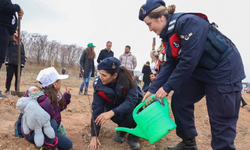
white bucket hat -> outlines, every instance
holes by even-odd
[[[50,68],[46,68],[40,71],[36,79],[36,81],[37,79],[40,83],[41,81],[42,87],[45,87],[50,85],[57,81],[59,79],[66,79],[70,76],[66,75],[61,75],[58,73],[54,67],[48,67]]]

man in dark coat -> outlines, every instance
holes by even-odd
[[[112,42],[108,41],[106,44],[106,49],[101,50],[97,59],[98,64],[99,63],[104,59],[108,57],[113,57],[114,55],[113,51],[111,50],[112,44]]]

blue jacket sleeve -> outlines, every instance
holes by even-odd
[[[177,23],[177,30],[179,37],[181,36],[179,35],[189,35],[189,38],[181,38],[180,37],[182,49],[182,54],[180,58],[179,62],[176,67],[167,81],[163,86],[163,88],[165,92],[169,92],[173,89],[175,92],[179,92],[181,86],[184,80],[188,78],[194,70],[196,67],[204,51],[205,44],[207,36],[208,30],[208,22],[201,18],[197,16],[193,15],[183,15],[185,16],[181,17]]]
[[[98,95],[95,91],[94,93],[94,98],[92,104],[93,115],[91,119],[91,136],[98,136],[99,134],[100,126],[94,123],[96,122],[93,121],[93,116],[95,121],[96,119],[100,114],[104,112],[104,108],[105,102],[100,95]]]
[[[20,10],[20,9],[19,5],[15,4],[14,4],[9,0],[0,0],[0,11],[9,12],[19,12]]]
[[[137,103],[138,97],[138,93],[136,85],[135,88],[133,88],[127,91],[126,96],[124,102],[117,107],[113,109],[112,109],[116,116],[118,114],[123,115],[127,113],[128,113],[132,112],[135,107]]]

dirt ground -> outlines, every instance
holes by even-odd
[[[93,78],[91,81],[89,91],[90,95],[86,96],[78,95],[79,87],[82,80],[78,78],[77,74],[68,79],[62,81],[62,84],[67,84],[67,86],[73,88],[71,102],[66,110],[62,112],[62,122],[67,132],[67,136],[73,140],[73,150],[86,150],[91,138],[90,131],[90,119],[91,117],[90,106],[93,96],[92,97],[93,90],[92,86]],[[36,146],[22,138],[14,137],[14,124],[17,119],[20,111],[16,108],[17,96],[8,95],[9,99],[0,99],[0,150],[39,150]],[[198,133],[196,139],[199,150],[211,150],[210,141],[211,143],[211,135],[208,114],[207,115],[206,101],[204,97],[201,101],[195,104],[195,122]],[[247,150],[250,146],[250,124],[249,126],[250,118],[250,112],[247,110],[250,109],[250,94],[242,93],[243,97],[249,105],[247,105],[243,108],[241,108],[237,128],[237,136],[235,140],[236,149]],[[99,138],[102,145],[103,146],[97,149],[106,150],[128,150],[130,149],[127,143],[119,144],[113,141],[115,132],[114,128],[118,126],[111,121],[109,121],[103,126],[102,126]],[[177,144],[181,139],[176,135],[174,130],[155,144],[151,145],[147,140],[139,138],[139,141],[141,145],[141,150],[164,150],[168,146]],[[20,91],[24,92],[32,85],[38,85],[36,81],[37,72],[33,71],[23,70],[20,87]],[[5,90],[6,71],[0,71],[0,89],[3,93]],[[13,78],[11,90],[14,90],[14,80]],[[65,91],[65,87],[61,87],[61,92]],[[170,115],[173,120],[172,113],[170,108]],[[166,99],[171,100],[170,96]]]

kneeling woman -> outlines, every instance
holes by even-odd
[[[122,66],[120,68],[121,62],[117,58],[113,57],[108,57],[99,63],[98,68],[100,76],[96,78],[93,85],[95,90],[94,95],[93,104],[92,102],[93,116],[94,118],[91,119],[91,134],[92,138],[90,143],[88,147],[91,149],[95,149],[101,145],[98,139],[99,132],[101,125],[104,125],[108,119],[110,119],[121,127],[135,128],[136,124],[132,116],[132,113],[137,104],[138,104],[142,101],[138,96],[137,86],[130,71],[126,69],[126,68]],[[138,141],[138,137],[131,134],[129,134],[127,138],[127,142],[130,146],[131,149],[140,149],[140,145]],[[126,132],[117,131],[114,140],[119,143],[123,143]]]

